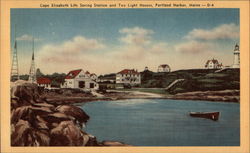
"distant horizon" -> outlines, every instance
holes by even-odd
[[[233,63],[233,52],[235,44],[240,44],[239,35],[239,9],[232,9],[221,8],[217,9],[11,9],[11,48],[14,49],[15,33],[17,42],[19,66],[19,74],[22,75],[28,74],[31,62],[32,50],[32,37],[35,41],[35,56],[36,68],[39,68],[43,74],[62,73],[67,73],[72,70],[77,69],[81,69],[100,75],[116,73],[124,69],[136,69],[141,72],[147,66],[150,71],[156,72],[159,65],[164,64],[168,64],[173,71],[188,69],[203,69],[207,60],[212,59],[216,59],[225,66],[231,66]],[[16,24],[16,31],[14,30]]]

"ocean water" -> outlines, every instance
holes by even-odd
[[[168,100],[166,99],[129,99],[131,100],[107,101],[102,101],[87,103],[80,107],[91,117],[85,128],[87,132],[97,137],[98,141],[109,140],[124,142],[124,143],[136,146],[240,146],[240,112],[239,108],[240,104],[236,103],[211,102],[203,101]],[[205,112],[214,111],[220,111],[220,117],[218,121],[214,121],[207,119],[189,117],[189,111]]]

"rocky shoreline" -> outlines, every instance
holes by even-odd
[[[130,99],[165,99],[184,100],[206,101],[215,102],[228,102],[239,103],[240,101],[240,91],[238,90],[230,90],[210,91],[197,91],[193,92],[179,93],[175,95],[165,95],[149,93],[141,92],[133,92],[135,91],[129,92],[117,92],[113,90],[112,91],[105,94],[105,97],[111,99],[111,100]]]
[[[129,146],[123,143],[112,141],[108,141],[98,142],[96,137],[90,134],[83,130],[83,128],[86,124],[90,117],[80,108],[76,106],[68,104],[57,103],[47,102],[46,97],[41,96],[45,92],[36,85],[23,81],[18,81],[11,84],[11,146]]]
[[[215,102],[227,102],[240,103],[240,91],[238,90],[222,90],[220,91],[201,91],[191,92],[181,93],[171,96],[166,97],[170,99],[183,100],[201,100]]]

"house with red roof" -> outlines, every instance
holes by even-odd
[[[161,72],[170,72],[171,71],[170,66],[166,64],[163,64],[158,66],[158,70],[156,71]]]
[[[210,59],[212,60],[207,60],[206,65],[205,63],[205,68],[208,69],[219,69],[223,68],[223,67],[222,63],[219,63],[217,59]]]
[[[49,78],[43,77],[39,77],[41,78],[37,78],[37,82],[38,86],[43,87],[49,89],[51,88],[51,82],[52,82]]]
[[[121,71],[116,74],[116,84],[128,84],[132,86],[136,85],[141,84],[141,76],[139,72],[137,70],[133,69],[125,69]]]
[[[65,77],[65,81],[63,85],[63,88],[72,88],[89,89],[98,89],[98,84],[95,78],[91,73],[87,71],[83,71],[82,69],[76,69],[78,70],[73,70],[69,72],[68,73]]]

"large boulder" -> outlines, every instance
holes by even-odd
[[[49,134],[47,131],[43,130],[37,130],[32,127],[31,126],[28,121],[25,121],[20,119],[16,125],[15,126],[11,135],[11,145],[14,146],[48,146],[50,143],[50,139]]]
[[[59,123],[63,121],[70,121],[68,120],[73,121],[74,119],[74,118],[63,113],[57,112],[49,114],[48,115],[43,117],[44,120],[50,123]]]
[[[20,106],[29,105],[33,103],[41,102],[40,95],[42,91],[37,85],[37,84],[26,82],[28,81],[19,80],[11,84],[11,98],[13,101],[15,107]]]
[[[52,113],[51,109],[48,107],[42,107],[26,106],[20,106],[22,107],[17,107],[17,108],[12,110],[11,115],[11,123],[15,124],[20,119],[28,121],[32,124],[35,119],[34,118],[38,115],[44,116],[48,116],[51,112]]]
[[[80,124],[81,126],[84,122],[85,123],[88,121],[89,117],[82,109],[76,106],[70,105],[61,105],[57,107],[56,108],[55,110],[62,113],[67,115],[70,116],[74,117]]]
[[[20,119],[28,121],[26,120],[29,120],[31,112],[29,108],[32,106],[21,106],[23,107],[19,107],[15,109],[11,112],[11,122],[12,124],[16,124]]]
[[[100,144],[97,140],[95,136],[88,134],[88,142],[84,145],[87,146],[100,146]]]
[[[51,142],[50,145],[53,146],[83,146],[87,143],[89,139],[85,133],[71,121],[62,121],[58,126],[50,131],[51,138]]]

